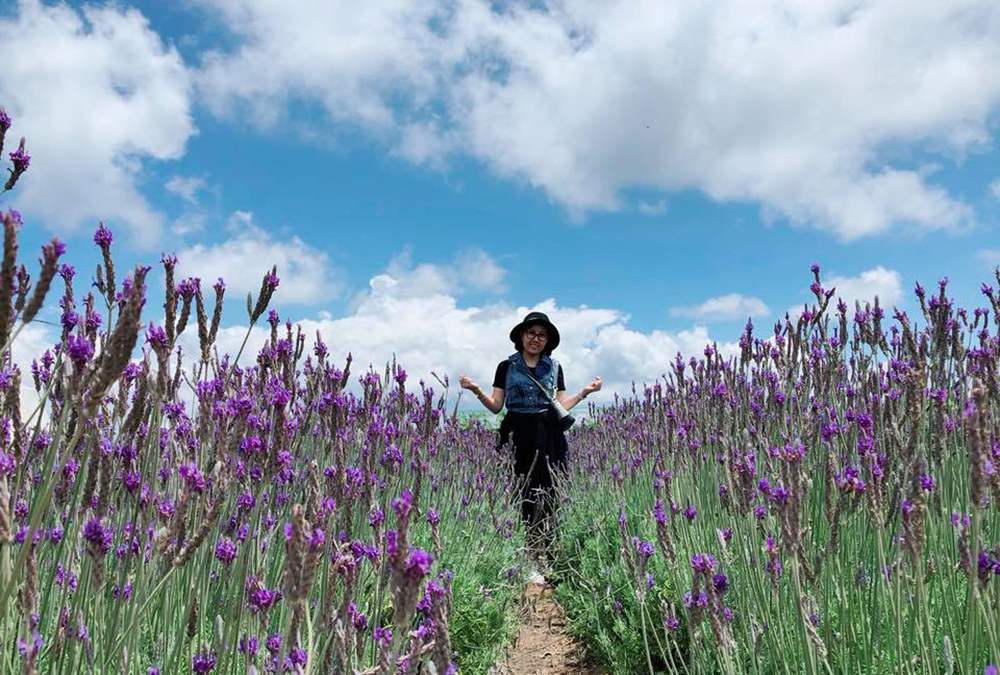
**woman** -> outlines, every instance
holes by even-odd
[[[522,518],[528,526],[529,543],[537,547],[549,524],[553,498],[552,470],[562,467],[566,459],[567,441],[555,415],[551,413],[549,399],[536,382],[541,383],[547,392],[555,391],[555,397],[567,411],[602,386],[601,378],[597,377],[577,394],[566,394],[562,367],[550,356],[560,342],[559,332],[543,312],[531,312],[509,332],[516,351],[497,365],[491,394],[487,395],[480,386],[464,375],[459,378],[461,387],[472,391],[483,405],[493,413],[499,413],[506,403],[507,411],[499,429],[499,446],[504,446],[513,439],[514,470],[525,486],[522,495]]]

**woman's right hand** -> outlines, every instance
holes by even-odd
[[[460,375],[459,382],[461,388],[470,390],[474,392],[479,389],[479,385],[474,382],[468,377],[465,375]]]

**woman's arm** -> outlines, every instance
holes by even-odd
[[[563,390],[556,393],[556,398],[559,402],[567,411],[571,409],[583,400],[592,392],[600,390],[602,383],[601,377],[597,377],[591,383],[586,386],[577,394],[569,395]]]
[[[494,414],[498,413],[503,407],[505,396],[505,389],[494,387],[492,394],[487,396],[480,386],[464,375],[461,375],[459,379],[460,386],[471,391],[484,406]]]
[[[491,395],[487,396],[481,387],[477,387],[473,391],[479,401],[494,414],[499,413],[503,407],[505,398],[505,390],[501,388],[494,388]]]

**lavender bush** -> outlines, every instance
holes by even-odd
[[[4,247],[0,278],[0,631],[4,636],[0,673],[432,673],[485,672],[513,629],[513,600],[520,590],[522,532],[513,507],[509,464],[494,452],[492,433],[480,424],[461,424],[445,408],[446,398],[420,382],[418,395],[406,389],[406,372],[393,362],[382,375],[369,370],[351,391],[351,356],[337,366],[318,334],[309,349],[303,333],[268,308],[280,281],[274,268],[263,277],[259,294],[246,300],[250,329],[266,317],[271,337],[249,366],[233,356],[215,350],[226,288],[219,278],[208,297],[198,278],[175,280],[176,257],[164,255],[164,311],[150,319],[147,301],[148,266],[123,274],[113,265],[113,232],[102,224],[93,236],[103,259],[83,296],[75,268],[59,262],[66,249],[57,239],[44,246],[36,279],[17,261],[19,217],[10,210],[3,215]],[[11,345],[59,283],[58,340],[23,372],[11,361]],[[9,189],[28,166],[23,144],[13,155]],[[22,382],[29,378],[38,401],[29,406],[21,402]],[[197,334],[197,349],[185,354],[180,341],[185,332]],[[5,133],[10,121],[0,110],[0,128]]]
[[[578,630],[613,672],[726,673],[829,672],[979,672],[1000,657],[1000,472],[1000,395],[997,378],[1000,349],[1000,294],[986,283],[981,289],[989,306],[968,311],[953,305],[943,279],[933,295],[916,285],[923,327],[898,310],[889,326],[880,305],[830,307],[833,289],[823,289],[818,267],[814,266],[813,303],[794,321],[786,317],[765,340],[755,336],[749,321],[737,356],[725,360],[711,344],[700,359],[676,360],[669,375],[603,410],[591,409],[595,423],[577,432],[571,443],[578,455],[561,484],[563,539],[557,552],[563,582],[558,591]]]

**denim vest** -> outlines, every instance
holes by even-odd
[[[549,408],[549,400],[530,378],[528,368],[521,353],[516,352],[508,357],[509,365],[507,372],[505,384],[505,404],[508,411],[524,413],[543,413]],[[548,356],[542,355],[537,365],[535,378],[548,390],[555,393],[559,366],[557,361]]]

